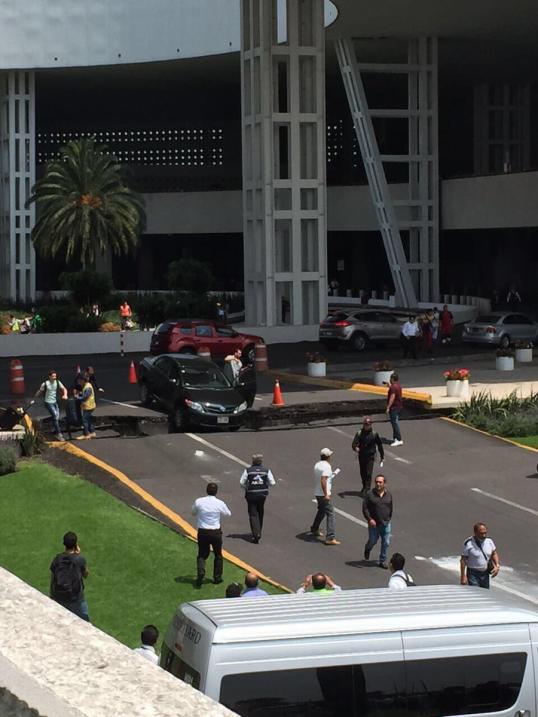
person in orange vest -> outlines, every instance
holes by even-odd
[[[86,372],[84,375],[84,385],[80,394],[82,415],[83,435],[78,437],[77,440],[90,439],[96,437],[93,427],[92,418],[96,405],[94,389],[89,376]]]
[[[131,308],[126,300],[122,302],[119,308],[120,318],[122,331],[128,328],[132,318],[132,313]]]

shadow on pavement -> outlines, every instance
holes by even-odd
[[[315,536],[309,531],[299,533],[294,536],[298,539],[308,543],[317,543],[324,546],[324,538]]]
[[[351,567],[362,569],[362,568],[366,568],[377,567],[377,561],[369,560],[357,560],[353,561],[346,561],[345,564]]]
[[[252,543],[252,534],[250,533],[232,533],[225,535],[226,538],[242,540],[246,542]]]
[[[538,479],[538,472],[535,473],[531,474],[530,474],[525,477],[527,478],[534,479]]]
[[[338,493],[339,498],[354,497],[363,498],[363,493],[359,491],[343,491]]]

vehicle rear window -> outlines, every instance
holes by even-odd
[[[480,323],[495,324],[499,321],[500,317],[497,315],[483,315],[478,317],[475,321],[476,323]]]
[[[326,317],[326,318],[323,323],[334,323],[340,321],[346,320],[348,318],[348,314],[343,312],[337,312]]]
[[[158,327],[157,326],[156,333],[160,334],[164,334],[170,332],[174,325],[168,322],[163,322]]]

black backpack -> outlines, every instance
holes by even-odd
[[[72,556],[63,554],[58,556],[53,572],[52,590],[55,598],[61,601],[71,601],[76,599],[80,594],[83,588],[81,568],[78,563]]]
[[[416,584],[413,579],[409,574],[405,573],[405,581],[407,585],[407,587],[412,587],[416,586]]]

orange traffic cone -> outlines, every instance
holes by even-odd
[[[279,381],[277,378],[275,382],[272,405],[275,406],[284,406],[285,404],[282,395],[280,387]]]
[[[134,361],[131,361],[129,371],[129,383],[131,384],[135,384],[138,382],[136,370],[135,366]]]

